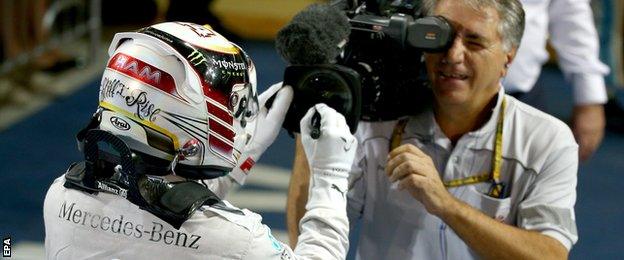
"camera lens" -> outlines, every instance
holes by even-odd
[[[325,70],[319,71],[312,71],[302,78],[301,83],[301,96],[306,98],[315,97],[315,100],[312,100],[314,104],[319,103],[324,103],[333,108],[340,113],[344,115],[351,113],[352,102],[351,95],[351,91],[347,82],[341,75],[333,71]]]

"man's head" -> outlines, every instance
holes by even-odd
[[[500,21],[497,28],[499,33],[502,37],[506,50],[519,47],[524,29],[524,14],[521,3],[516,0],[456,0],[455,2],[463,3],[468,7],[477,11],[482,10],[487,7],[493,7],[502,19]],[[445,0],[423,0],[421,9],[424,14],[430,16],[435,15],[435,7]]]
[[[425,55],[429,77],[432,83],[435,96],[438,104],[475,105],[486,103],[493,97],[500,87],[500,80],[506,73],[509,65],[513,59],[521,39],[524,28],[524,12],[520,3],[516,0],[423,0],[422,5],[424,14],[442,16],[449,20],[456,31],[456,36],[450,49],[442,53],[430,53]]]
[[[109,49],[110,58],[101,80],[99,105],[102,110],[98,128],[107,131],[122,139],[144,163],[149,168],[145,173],[152,175],[166,175],[175,164],[175,173],[186,178],[207,179],[225,175],[236,165],[241,153],[255,132],[256,115],[258,110],[255,71],[252,61],[243,50],[208,27],[190,23],[170,22],[151,26],[132,33],[120,33],[115,36]]]

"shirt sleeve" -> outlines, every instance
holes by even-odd
[[[306,205],[306,212],[300,222],[300,227],[301,233],[298,238],[298,242],[294,252],[299,256],[304,258],[325,259],[342,259],[346,258],[348,246],[349,223],[346,211],[346,195],[348,184],[346,174],[342,177],[333,175],[333,173],[317,169],[312,169],[311,178],[310,180],[308,201]]]
[[[292,249],[287,245],[279,241],[273,236],[269,227],[263,224],[259,223],[254,230],[252,230],[251,244],[245,255],[242,259],[297,259],[297,258]]]
[[[609,73],[608,67],[599,60],[599,42],[598,35],[596,30],[590,5],[588,0],[552,0],[548,9],[550,41],[557,52],[559,64],[564,73],[566,79],[572,82],[574,99],[576,104],[601,104],[606,102],[607,97],[604,80],[604,76]]]
[[[276,240],[272,235],[269,227],[260,223],[252,230],[251,245],[244,259],[345,259],[348,248],[348,221],[345,210],[346,204],[345,194],[340,192],[341,187],[346,189],[347,179],[343,177],[334,177],[318,172],[311,174],[310,196],[306,205],[307,210],[300,222],[301,233],[298,238],[296,249],[292,250],[289,246]]]
[[[552,237],[560,242],[569,250],[577,240],[578,236],[575,219],[574,207],[576,199],[577,170],[578,166],[578,147],[574,144],[560,149],[555,149],[550,152],[542,168],[538,173],[525,199],[519,204],[518,208],[517,223],[519,227],[529,230],[533,230]],[[571,133],[565,136],[572,138]]]

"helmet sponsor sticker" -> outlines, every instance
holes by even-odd
[[[126,131],[130,129],[130,124],[123,119],[116,116],[112,116],[110,119],[111,124],[116,128],[123,131]]]
[[[128,110],[134,110],[134,115],[143,120],[148,120],[153,122],[161,111],[161,109],[154,104],[148,97],[148,92],[138,88],[132,89],[125,85],[121,79],[114,79],[104,76],[101,83],[100,92],[100,100],[113,99],[121,99],[121,102],[125,104],[128,108]],[[120,102],[111,102],[117,104]]]
[[[188,27],[190,30],[194,32],[200,37],[206,38],[216,36],[216,33],[210,29],[206,27],[202,26],[200,26],[197,24],[181,22],[177,22],[177,24]]]
[[[231,69],[236,71],[245,70],[247,69],[245,62],[239,62],[224,60],[225,59],[212,58],[212,65],[217,66],[220,68],[225,69]]]
[[[166,72],[161,70],[156,67],[142,61],[131,56],[121,53],[116,53],[109,62],[107,67],[133,78],[173,96],[178,98],[180,97],[177,92],[175,82],[172,76]]]
[[[173,24],[181,25],[183,29],[171,27],[167,25],[161,25],[159,28],[174,34],[178,37],[194,45],[215,51],[228,54],[238,54],[239,50],[225,38],[213,30],[208,26],[204,26],[192,23],[180,22],[174,22]],[[168,27],[170,28],[163,28]]]

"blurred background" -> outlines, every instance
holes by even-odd
[[[186,21],[210,25],[229,39],[241,45],[253,59],[258,70],[259,92],[282,79],[285,64],[275,51],[273,40],[278,30],[308,4],[324,1],[300,0],[136,0],[132,1],[112,0],[2,0],[0,4],[0,186],[0,237],[11,238],[13,259],[42,259],[44,234],[42,207],[47,188],[72,162],[82,160],[82,155],[76,150],[75,133],[85,125],[96,108],[100,77],[108,58],[106,52],[113,33],[134,30],[161,21]],[[612,70],[606,79],[611,95],[607,107],[607,132],[600,148],[589,161],[580,166],[576,211],[580,240],[571,252],[571,259],[624,259],[624,198],[620,179],[624,176],[624,97],[620,96],[624,82],[622,35],[624,26],[622,4],[617,0],[593,0],[592,4],[601,40],[601,58]],[[228,198],[234,205],[248,208],[261,214],[278,239],[287,242],[284,208],[294,149],[294,141],[283,130],[276,142],[264,155],[253,171],[247,184]],[[571,116],[571,91],[556,65],[548,63],[535,87],[526,98],[527,102],[564,120]]]

